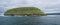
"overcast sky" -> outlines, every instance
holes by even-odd
[[[39,8],[46,13],[60,13],[60,0],[0,0],[0,15],[3,15],[4,12],[10,9],[12,9],[16,7],[21,7],[30,6],[34,6]]]

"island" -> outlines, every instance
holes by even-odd
[[[14,8],[9,10],[4,13],[4,16],[46,16],[46,15],[43,11],[36,7],[21,7],[19,8]]]

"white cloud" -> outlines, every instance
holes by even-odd
[[[28,6],[33,6],[37,7],[41,9],[46,13],[55,13],[60,11],[60,0],[0,0],[0,9],[2,6],[3,9],[1,10],[7,11],[5,10],[11,9],[15,7],[19,7]],[[55,10],[55,8],[56,8],[56,9]],[[58,8],[58,9],[57,10],[57,8]]]

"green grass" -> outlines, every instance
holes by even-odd
[[[39,9],[35,7],[22,7],[20,8],[16,8],[6,11],[5,14],[15,14],[13,13],[18,14],[46,14],[44,12]]]

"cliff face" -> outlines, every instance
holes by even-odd
[[[22,16],[26,15],[30,16],[37,15],[37,16],[41,15],[45,15],[45,13],[39,9],[35,7],[23,7],[19,8],[16,8],[9,10],[4,13],[5,17],[7,15],[8,17],[8,15],[12,16],[13,15],[18,15],[16,16],[20,15],[24,15]]]

